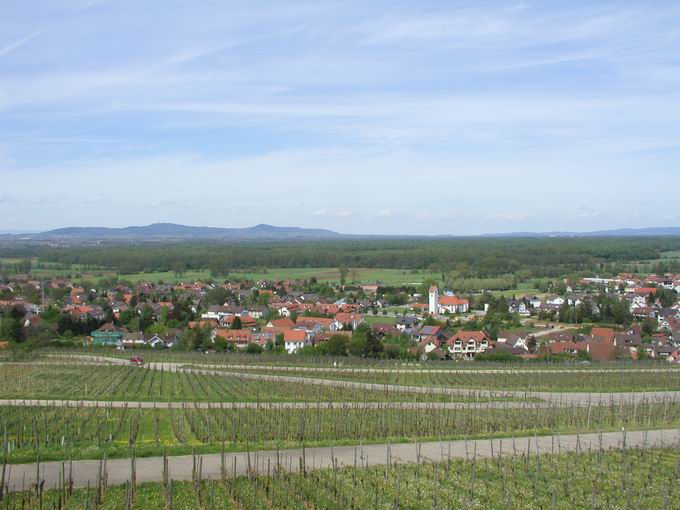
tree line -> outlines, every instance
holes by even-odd
[[[454,274],[459,278],[493,278],[520,273],[527,277],[557,277],[569,272],[602,272],[614,266],[641,260],[659,260],[661,252],[680,249],[680,237],[658,237],[654,238],[581,238],[559,239],[529,238],[493,239],[475,238],[441,239],[387,239],[286,242],[248,242],[227,244],[209,243],[152,243],[129,245],[75,246],[55,247],[51,246],[6,244],[0,247],[0,257],[24,258],[37,257],[39,261],[65,265],[76,264],[117,270],[121,275],[145,272],[199,270],[209,269],[214,277],[227,275],[231,270],[267,267],[313,267],[425,269],[444,274]]]

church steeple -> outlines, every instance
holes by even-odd
[[[433,284],[429,290],[429,305],[428,310],[429,314],[434,315],[438,315],[439,311],[439,301],[438,288],[436,284]]]

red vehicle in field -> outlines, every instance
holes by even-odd
[[[140,366],[144,364],[144,359],[138,356],[135,356],[130,358],[130,362],[132,365],[136,365]]]

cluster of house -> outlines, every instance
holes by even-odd
[[[163,334],[147,334],[140,332],[129,332],[125,328],[117,326],[112,323],[107,323],[91,333],[91,338],[94,346],[107,346],[119,348],[132,348],[144,346],[155,348],[171,348],[181,339],[181,331],[178,329],[169,329]]]
[[[340,303],[334,304],[318,303],[310,307],[300,307],[300,303],[290,302],[279,302],[271,305],[278,313],[278,318],[266,321],[263,327],[258,327],[258,319],[263,318],[263,311],[256,307],[211,306],[206,313],[202,314],[200,321],[189,323],[189,328],[206,327],[211,329],[211,340],[230,343],[237,348],[245,348],[250,343],[256,343],[263,347],[269,342],[274,343],[281,338],[287,352],[292,353],[310,345],[325,341],[333,334],[349,334],[366,320],[360,310],[361,306],[355,303]],[[234,322],[241,325],[238,329],[234,329]],[[297,315],[298,310],[304,315]],[[392,327],[396,335],[396,328]]]
[[[577,356],[581,352],[587,353],[591,359],[600,361],[613,360],[619,358],[639,359],[645,357],[656,359],[665,359],[671,363],[680,363],[680,313],[675,317],[670,319],[669,328],[653,334],[651,341],[644,342],[640,325],[634,324],[629,328],[621,331],[617,331],[611,328],[592,328],[590,335],[573,335],[565,333],[553,333],[548,336],[548,343],[545,347],[550,354],[556,355],[566,353]]]
[[[622,274],[614,278],[583,278],[573,283],[566,281],[566,291],[562,294],[549,294],[541,297],[535,296],[525,296],[519,299],[512,299],[508,301],[509,312],[518,314],[525,317],[537,315],[541,312],[557,312],[566,305],[571,306],[587,305],[595,316],[601,313],[596,298],[602,294],[624,301],[627,305],[633,318],[640,320],[648,318],[654,318],[658,320],[661,327],[667,327],[666,319],[677,314],[677,303],[670,307],[665,307],[655,298],[660,289],[674,290],[680,295],[680,275],[666,275],[662,277],[654,275],[642,278],[629,274]]]
[[[440,326],[422,326],[416,333],[418,344],[418,350],[426,356],[441,359],[447,359],[460,358],[469,360],[482,353],[499,352],[505,352],[526,359],[532,359],[539,356],[531,351],[532,336],[525,332],[500,332],[495,340],[491,339],[486,332],[479,330],[465,330],[454,332],[448,332]]]
[[[172,347],[180,338],[180,330],[170,330],[161,335],[130,331],[115,325],[124,313],[150,313],[153,321],[172,311],[178,302],[188,303],[194,319],[186,325],[190,328],[208,328],[212,342],[225,342],[240,350],[254,343],[261,346],[282,341],[286,350],[291,353],[326,340],[334,334],[348,335],[366,320],[367,315],[389,304],[380,297],[378,286],[363,286],[359,298],[339,290],[332,299],[306,291],[305,282],[295,281],[207,284],[202,282],[171,284],[138,283],[133,285],[120,283],[105,289],[84,289],[62,278],[44,282],[21,280],[20,286],[31,288],[43,301],[36,303],[17,297],[0,301],[0,309],[21,306],[26,310],[25,326],[40,322],[45,303],[58,306],[75,320],[91,319],[106,324],[90,334],[94,345]],[[540,339],[545,351],[552,354],[587,352],[594,360],[623,356],[675,357],[676,348],[680,343],[680,305],[665,307],[655,297],[659,289],[680,290],[680,275],[651,276],[642,278],[624,274],[612,279],[584,278],[574,282],[565,281],[566,289],[559,295],[531,296],[508,300],[509,311],[526,317],[584,303],[597,308],[596,297],[604,293],[626,300],[635,319],[655,319],[659,331],[650,342],[644,341],[640,327],[635,325],[627,331],[594,329],[590,335],[577,337],[554,334]],[[410,315],[397,315],[391,323],[370,322],[373,332],[380,337],[403,334],[410,336],[419,352],[432,357],[451,357],[472,358],[483,352],[503,351],[527,358],[536,356],[536,339],[526,332],[500,332],[494,340],[482,331],[449,332],[445,328],[422,324],[429,315],[441,319],[452,314],[470,313],[470,301],[449,291],[440,292],[437,285],[429,287],[427,303],[421,303],[418,296],[412,296]],[[205,306],[206,294],[218,286],[229,292],[228,303]],[[4,285],[3,295],[13,295],[12,283]],[[50,301],[53,290],[60,291],[58,300]]]

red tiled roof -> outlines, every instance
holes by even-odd
[[[332,318],[319,317],[307,316],[298,316],[296,320],[296,325],[303,324],[317,324],[324,328],[328,328],[333,322]]]
[[[284,336],[284,342],[304,342],[306,338],[306,332],[303,330],[287,330],[283,332]]]
[[[452,345],[457,340],[463,341],[474,340],[479,342],[483,340],[490,340],[486,333],[482,331],[460,331],[457,333],[447,341],[447,344]]]
[[[596,337],[600,337],[605,342],[613,344],[615,335],[615,331],[610,328],[602,328],[594,327],[591,331],[591,336]]]
[[[469,304],[468,299],[463,299],[457,296],[452,296],[444,295],[439,298],[439,304],[446,306],[460,306],[464,305]]]
[[[340,312],[335,315],[335,320],[342,324],[348,324],[354,322],[360,322],[363,318],[361,314],[357,314]]]
[[[295,323],[289,318],[285,317],[286,318],[277,319],[270,321],[270,324],[274,327],[284,329],[291,329],[294,327]]]
[[[566,342],[558,342],[550,344],[549,349],[552,354],[559,354],[567,351],[576,350],[587,350],[587,346],[585,342],[577,342],[570,341]]]
[[[215,335],[229,342],[251,342],[253,334],[251,330],[241,330],[219,329],[215,331]]]

